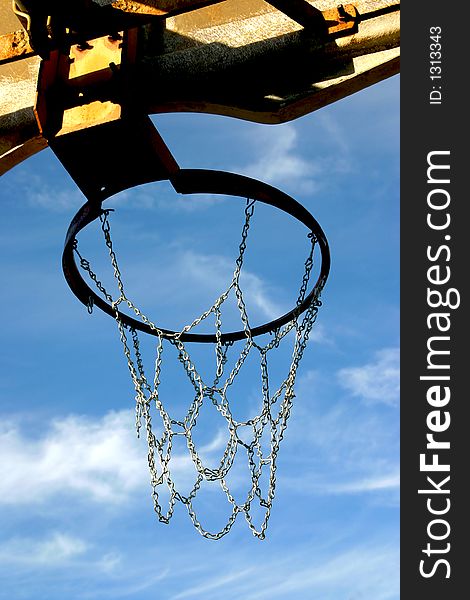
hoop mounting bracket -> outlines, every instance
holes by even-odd
[[[97,38],[82,44],[71,45],[66,51],[55,50],[51,52],[48,59],[42,61],[39,74],[37,100],[34,110],[40,131],[52,149],[88,200],[101,201],[109,196],[142,182],[167,179],[179,169],[178,164],[149,118],[126,93],[129,87],[126,83],[128,65],[134,63],[136,30],[129,31]]]

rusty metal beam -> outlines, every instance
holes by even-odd
[[[47,5],[48,3],[39,4],[34,1],[22,2],[21,10],[31,10],[30,18],[24,18],[22,12],[17,13],[24,27],[31,26],[29,31],[21,30],[0,36],[0,65],[15,61],[37,53],[46,58],[50,51],[58,48],[64,41],[71,43],[99,37],[112,32],[142,26],[157,18],[163,19],[219,3],[225,0],[145,0],[145,2],[118,0],[100,6],[88,0],[76,0],[72,3]],[[50,32],[46,25],[47,16],[52,16],[55,30],[70,30],[69,34],[61,39],[50,38]]]
[[[167,18],[221,3],[224,0],[169,0],[165,2],[150,0],[143,2],[132,2],[125,0],[118,0],[101,7],[79,2],[65,12],[61,12],[56,15],[61,27],[70,29],[70,33],[63,39],[49,39],[46,27],[46,12],[42,16],[43,22],[37,23],[33,14],[31,21],[35,27],[30,31],[20,30],[0,36],[0,65],[16,61],[37,54],[47,58],[49,51],[59,48],[60,44],[72,44],[99,37],[111,32],[143,26],[158,18]],[[305,0],[266,0],[270,5],[276,8],[303,27],[313,30],[318,37],[343,35],[356,27],[359,17],[353,5],[340,6],[325,11],[321,11]]]
[[[143,1],[133,0],[114,0],[111,4],[114,8],[126,13],[133,14],[139,14],[169,16],[179,14],[220,3],[225,0],[147,0]]]
[[[279,123],[296,118],[333,101],[397,73],[399,68],[399,5],[388,0],[360,0],[354,4],[362,21],[359,32],[348,31],[346,36],[322,41],[278,11],[252,15],[243,20],[231,20],[225,15],[219,24],[202,29],[194,29],[192,22],[177,18],[168,20],[160,54],[152,59],[144,47],[145,61],[140,65],[136,85],[145,80],[145,89],[136,92],[142,99],[150,101],[145,107],[151,112],[195,111],[217,113],[265,123]],[[394,5],[390,13],[367,20],[368,13]],[[333,2],[319,1],[318,5],[324,10]],[[148,44],[152,44],[152,34],[150,30]]]
[[[25,30],[19,30],[14,32],[0,36],[0,65],[5,64],[30,57],[36,54],[30,43],[29,36]]]
[[[310,4],[305,0],[265,0],[270,4],[304,27],[307,28],[314,28],[321,34],[327,34],[327,27],[321,11]]]
[[[265,123],[285,122],[306,114],[399,72],[399,6],[395,0],[356,0],[358,30],[350,30],[323,40],[262,0],[225,0],[197,10],[165,19],[157,19],[158,23],[140,28],[135,65],[124,71],[117,71],[117,79],[99,81],[99,72],[77,80],[74,93],[90,101],[120,103],[115,90],[126,91],[127,100],[137,104],[146,114],[184,111],[214,113]],[[0,67],[0,172],[4,171],[44,145],[33,111],[39,60],[35,57]],[[335,0],[316,0],[313,4],[325,13],[337,10]],[[333,25],[345,25],[328,19],[331,32]],[[6,0],[0,0],[0,12],[5,9]],[[101,71],[108,77],[108,68]]]

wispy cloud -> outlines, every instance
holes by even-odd
[[[267,559],[263,562],[253,557],[250,568],[246,568],[246,560],[231,561],[231,571],[225,575],[209,576],[175,594],[170,596],[171,600],[182,600],[186,598],[199,598],[203,595],[206,600],[218,600],[223,585],[225,597],[229,599],[242,598],[249,600],[265,600],[275,598],[321,598],[325,600],[372,598],[376,600],[390,600],[398,598],[398,549],[390,544],[378,547],[358,545],[332,556],[312,552],[312,548],[305,549],[304,554],[288,555],[276,560]]]
[[[74,415],[54,421],[42,437],[33,441],[15,425],[4,426],[0,432],[0,449],[3,459],[0,471],[0,503],[13,505],[34,504],[49,501],[58,494],[72,494],[79,499],[86,499],[90,501],[118,505],[129,499],[139,490],[145,493],[148,479],[145,440],[137,440],[133,428],[133,416],[131,411],[110,412],[103,417],[94,419]],[[194,480],[196,472],[189,453],[173,452],[171,469],[173,474],[183,482]],[[216,431],[213,439],[200,448],[200,454],[208,460],[213,454],[221,452],[223,437]]]
[[[396,573],[397,566],[397,552],[389,548],[372,549],[359,546],[313,566],[305,566],[282,578],[277,577],[269,584],[261,588],[255,593],[250,595],[250,599],[257,600],[276,598],[294,597],[296,593],[300,596],[307,593],[312,597],[320,597],[325,600],[329,599],[363,597],[378,600],[387,600],[398,597]]]
[[[290,124],[273,128],[268,127],[256,131],[256,136],[251,140],[257,157],[253,163],[241,168],[245,174],[273,184],[281,185],[288,183],[292,189],[296,189],[302,192],[310,193],[316,189],[317,185],[315,181],[316,176],[320,174],[320,169],[311,161],[304,158],[297,147],[298,133],[294,125]]]
[[[375,359],[371,362],[361,366],[341,369],[338,374],[339,380],[342,386],[349,390],[354,395],[363,398],[366,402],[375,403],[383,403],[392,406],[397,405],[399,400],[399,348],[388,348],[377,352]]]
[[[207,597],[208,594],[220,593],[227,585],[231,586],[240,582],[246,581],[246,578],[253,574],[254,570],[253,568],[246,569],[233,572],[220,576],[209,579],[197,585],[195,585],[173,596],[171,600],[182,600],[186,598],[203,597],[201,596]]]
[[[231,283],[235,266],[234,260],[222,255],[203,253],[191,250],[175,248],[163,261],[158,274],[161,287],[167,290],[167,295],[156,299],[162,303],[169,302],[167,310],[171,311],[171,320],[177,327],[181,327],[209,308],[221,294],[227,290]],[[255,320],[272,320],[285,312],[285,306],[278,298],[283,292],[249,269],[244,268],[240,280],[248,312],[249,318]],[[133,269],[127,278],[127,286],[132,298],[154,298],[153,279],[141,274],[148,268],[151,272],[152,266],[140,265]],[[240,314],[235,302],[233,290],[223,306],[224,326],[242,328]],[[162,306],[157,306],[154,310],[162,315]]]
[[[325,344],[329,346],[334,346],[334,341],[329,335],[326,327],[321,322],[317,320],[314,326],[310,335],[309,340],[313,341],[313,342]]]
[[[63,189],[50,188],[40,184],[36,185],[28,183],[26,191],[26,196],[30,204],[39,208],[55,212],[63,212],[72,213],[77,210],[80,206],[86,202],[86,199],[77,187],[72,187]]]
[[[71,179],[65,180],[60,186],[55,183],[46,182],[46,178],[34,172],[26,174],[22,171],[12,174],[15,184],[16,192],[20,191],[23,202],[31,207],[54,213],[69,213],[72,215],[86,202],[86,198]]]
[[[128,210],[156,211],[157,210],[163,213],[175,213],[177,216],[185,213],[192,213],[210,208],[220,201],[221,195],[197,193],[199,194],[183,194],[177,193],[169,181],[164,180],[139,186],[129,190],[125,190],[110,199],[110,201],[114,207],[124,207]]]
[[[147,447],[145,439],[137,439],[133,428],[134,418],[132,411],[110,412],[95,419],[74,415],[55,420],[40,438],[33,440],[14,423],[4,425],[0,430],[0,452],[2,459],[0,470],[0,504],[18,506],[51,502],[57,495],[72,494],[77,500],[104,503],[111,506],[122,508],[123,504],[139,494],[146,497],[149,476],[146,457]],[[172,452],[171,463],[171,472],[178,485],[191,488],[196,479],[197,472],[185,443]],[[226,446],[228,434],[217,428],[208,440],[198,446],[198,453],[205,464],[218,464]],[[154,433],[159,436],[157,419],[153,418]]]
[[[384,475],[379,475],[375,477],[364,478],[352,481],[332,482],[317,486],[318,492],[329,494],[361,494],[371,492],[377,492],[395,490],[399,489],[400,481],[400,476],[397,469]]]
[[[297,396],[289,428],[290,450],[294,456],[290,472],[280,476],[281,484],[300,494],[327,495],[340,495],[363,494],[380,497],[388,505],[398,503],[399,474],[398,433],[399,426],[398,419],[393,420],[376,405],[353,402],[350,397],[345,400],[339,388],[337,400],[332,404],[322,396],[327,376],[321,372],[311,371],[302,376],[297,387]],[[301,460],[301,456],[309,456],[308,462]]]
[[[161,590],[161,581],[166,579],[169,574],[169,569],[158,570],[157,574],[153,574],[154,566],[146,565],[146,572],[138,571],[133,569],[130,574],[125,570],[111,578],[106,579],[103,585],[96,585],[97,579],[92,581],[95,585],[89,585],[87,591],[80,591],[77,597],[81,599],[106,598],[131,598],[143,592],[147,594],[149,590],[158,585],[155,589],[159,591],[158,597],[162,599]]]
[[[74,493],[98,502],[116,503],[125,499],[133,490],[145,484],[145,458],[135,442],[132,427],[132,415],[129,410],[109,414],[95,420],[75,415],[55,420],[40,439],[32,439],[14,423],[3,427],[0,433],[0,447],[3,458],[0,481],[0,504],[32,504],[45,501],[59,493]],[[32,496],[31,489],[36,490]]]
[[[72,559],[74,559],[85,554],[89,547],[87,543],[81,539],[62,532],[55,532],[44,539],[15,537],[0,544],[0,561],[5,564],[12,564],[20,566],[31,566],[54,567]]]
[[[343,462],[346,457],[351,463],[358,464],[360,456],[370,454],[371,450],[390,447],[390,441],[395,439],[395,431],[388,415],[384,418],[382,412],[374,405],[360,405],[344,395],[341,389],[337,387],[330,389],[326,387],[327,382],[335,383],[329,372],[310,370],[300,377],[297,384],[297,399],[293,412],[293,426],[305,429],[303,438],[329,456],[331,460]],[[398,426],[398,420],[394,423]]]
[[[347,135],[330,115],[326,113],[318,116],[317,125],[319,130],[313,133],[322,137],[321,152],[312,158],[311,151],[305,153],[304,146],[308,134],[312,136],[312,128],[302,131],[301,126],[290,123],[281,125],[259,127],[250,134],[250,147],[252,159],[248,164],[238,166],[234,169],[277,186],[286,187],[296,193],[307,194],[316,193],[330,181],[333,175],[351,172],[353,161]]]
[[[200,254],[193,251],[186,251],[181,257],[184,266],[193,281],[207,289],[213,290],[214,295],[218,295],[227,288],[231,281],[234,269],[234,263],[226,257]],[[240,281],[248,307],[254,308],[255,312],[267,318],[272,319],[282,314],[282,308],[274,301],[270,299],[270,287],[261,277],[245,268],[242,273]]]
[[[318,114],[318,119],[328,138],[330,143],[331,143],[336,147],[337,151],[336,155],[340,154],[344,157],[349,156],[350,152],[350,145],[348,142],[346,131],[341,126],[337,119],[335,119],[329,112],[322,112]],[[348,169],[349,165],[345,163],[344,167]]]
[[[376,539],[369,542],[356,542],[348,537],[341,539],[341,545],[318,539],[314,545],[302,543],[292,552],[281,552],[265,547],[261,550],[241,553],[238,546],[206,546],[201,555],[202,546],[190,544],[184,548],[171,545],[164,550],[156,545],[124,555],[102,554],[100,549],[91,546],[79,538],[60,533],[40,538],[15,538],[0,545],[0,557],[4,565],[14,567],[17,573],[33,572],[36,593],[41,593],[48,584],[48,573],[58,573],[59,589],[62,583],[60,575],[65,567],[71,587],[64,588],[70,598],[124,597],[157,597],[166,600],[179,600],[194,599],[217,600],[223,595],[226,599],[266,600],[274,598],[320,598],[324,600],[375,598],[373,600],[394,600],[398,599],[398,545],[395,539]],[[102,567],[107,557],[114,566],[110,572]]]

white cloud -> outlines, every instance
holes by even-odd
[[[106,573],[110,573],[116,571],[118,567],[122,564],[122,560],[123,558],[121,554],[114,552],[109,552],[102,557],[98,564],[99,568]]]
[[[145,313],[152,319],[152,315],[159,315],[159,324],[174,329],[180,329],[211,307],[218,297],[227,290],[231,283],[235,266],[235,260],[219,254],[204,253],[185,249],[173,248],[171,253],[163,255],[158,272],[159,285],[167,293],[155,296],[154,278],[148,276],[154,266],[142,262],[127,271],[125,263],[120,270],[125,273],[127,295],[139,306],[143,298],[146,303]],[[244,267],[240,279],[249,318],[255,324],[271,320],[282,315],[287,308],[279,297],[285,294],[284,290],[272,285],[264,278]],[[242,329],[240,313],[236,305],[233,289],[222,308],[223,327]],[[208,323],[213,327],[210,317]]]
[[[352,162],[350,146],[345,132],[328,113],[319,115],[317,124],[320,130],[316,135],[321,135],[323,140],[328,141],[320,156],[316,156],[314,161],[310,159],[311,153],[304,154],[299,146],[302,140],[300,127],[291,123],[280,125],[259,127],[253,131],[250,137],[250,144],[254,152],[255,158],[250,163],[234,169],[253,177],[275,185],[286,186],[298,193],[309,194],[316,192],[328,182],[334,174],[344,175],[352,170]]]
[[[58,189],[50,187],[45,187],[43,184],[33,185],[29,182],[25,187],[25,194],[30,204],[37,206],[43,209],[55,212],[70,212],[77,211],[86,201],[86,199],[77,187],[66,189]]]
[[[171,596],[171,600],[181,600],[185,598],[199,598],[203,596],[206,600],[216,600],[220,597],[222,585],[226,599],[241,598],[248,600],[262,600],[276,598],[319,598],[326,600],[369,598],[376,600],[394,600],[398,598],[398,549],[389,543],[375,546],[358,545],[331,556],[325,553],[323,548],[319,548],[317,543],[316,550],[312,552],[312,546],[305,548],[303,554],[285,553],[282,558],[259,560],[254,555],[248,569],[246,560],[231,561],[231,571],[225,575],[215,575],[207,577]]]
[[[364,501],[369,501],[382,506],[393,507],[399,507],[399,497],[400,479],[398,466],[391,461],[387,461],[381,473],[378,461],[371,458],[369,465],[364,465],[355,472],[346,463],[343,469],[338,466],[327,464],[327,468],[315,470],[304,469],[302,473],[286,477],[282,475],[278,478],[281,489],[295,490],[297,494],[319,497],[328,496],[362,496]]]
[[[178,214],[178,219],[181,213],[192,213],[210,208],[220,201],[220,195],[199,193],[197,194],[183,194],[177,193],[169,181],[165,180],[142,185],[120,192],[111,198],[112,206],[116,208],[125,207],[127,211],[132,210],[154,211],[158,210],[170,213],[174,213]],[[155,232],[148,231],[147,235],[155,235]]]
[[[164,569],[156,575],[150,574],[154,572],[155,568],[155,563],[146,566],[146,572],[132,570],[131,574],[124,569],[119,576],[115,576],[113,579],[107,578],[104,587],[100,587],[96,589],[84,591],[79,594],[78,598],[82,599],[103,598],[131,598],[142,592],[146,592],[146,597],[150,588],[155,588],[156,598],[164,598],[161,594],[162,586],[160,582],[168,577],[169,573],[169,569]]]
[[[55,421],[40,439],[31,439],[14,424],[4,428],[0,433],[0,449],[4,459],[1,466],[0,487],[0,503],[17,505],[42,502],[59,493],[71,493],[97,501],[116,503],[127,497],[129,493],[145,484],[145,456],[134,439],[132,414],[130,410],[108,414],[95,420],[79,416],[69,416]]]
[[[398,470],[395,470],[384,475],[380,475],[373,477],[364,478],[348,482],[330,483],[322,486],[318,486],[320,491],[323,493],[336,494],[360,494],[370,492],[375,492],[397,490],[400,484],[400,476]]]
[[[281,490],[283,486],[298,494],[327,495],[367,494],[388,505],[398,504],[399,474],[399,456],[398,417],[392,420],[374,405],[355,405],[350,401],[338,400],[332,405],[323,395],[328,375],[317,371],[309,371],[299,379],[296,399],[289,428],[288,448],[292,454],[292,465],[289,473],[280,474]]]
[[[320,173],[320,168],[310,161],[304,159],[296,149],[298,137],[297,129],[292,124],[256,129],[256,136],[252,139],[259,158],[254,162],[241,169],[248,175],[273,184],[283,184],[288,183],[292,187],[296,187],[300,192],[310,193],[315,190],[317,186],[314,180]]]
[[[315,323],[311,332],[309,339],[313,342],[325,344],[330,347],[334,345],[332,338],[328,335],[326,327],[321,323],[319,318]]]
[[[136,438],[134,427],[134,415],[130,410],[110,413],[94,419],[74,415],[55,420],[40,439],[31,439],[14,424],[4,425],[0,432],[0,453],[3,459],[0,468],[0,504],[19,506],[49,502],[58,494],[71,494],[78,500],[86,500],[116,506],[137,496],[147,498],[149,477],[147,462],[147,446],[144,431],[140,440]],[[196,470],[189,453],[183,444],[173,451],[171,459],[171,473],[179,488],[192,487],[196,478]],[[227,436],[222,430],[216,430],[213,437],[197,450],[205,464],[212,464],[224,452]],[[154,433],[158,435],[157,427],[158,419],[153,420]]]
[[[133,426],[133,415],[131,411],[111,412],[103,417],[94,420],[79,416],[70,416],[54,421],[50,429],[39,439],[32,440],[16,426],[6,426],[0,433],[0,450],[3,460],[0,470],[0,503],[13,505],[32,504],[48,501],[57,494],[72,494],[78,498],[115,505],[127,500],[136,492],[146,493],[149,479],[146,456],[146,439],[137,440]],[[173,453],[171,471],[183,481],[194,479],[195,470],[189,454]],[[216,439],[200,450],[202,455],[207,456],[220,449],[220,441],[216,433]]]
[[[86,553],[89,547],[87,543],[80,539],[61,532],[56,532],[43,539],[25,538],[15,537],[0,544],[0,562],[8,564],[49,567],[54,567],[69,560],[74,559]]]
[[[220,293],[227,289],[232,279],[234,268],[234,263],[225,257],[214,255],[206,255],[187,250],[180,258],[183,269],[174,269],[172,273],[184,272],[191,278],[192,282],[203,290],[208,297],[209,293],[214,301]],[[265,281],[260,277],[244,268],[241,277],[240,281],[247,307],[249,316],[252,310],[264,317],[271,320],[281,315],[284,311],[276,302],[271,299],[273,292]]]
[[[306,593],[312,597],[327,600],[340,598],[352,598],[354,594],[376,600],[387,600],[398,597],[397,580],[398,560],[398,553],[395,549],[385,548],[366,548],[359,546],[329,559],[325,559],[314,567],[304,564],[299,569],[293,569],[291,574],[281,578],[275,576],[272,581],[249,596],[251,600],[261,600],[271,598],[280,598],[293,597],[297,593],[300,597]]]
[[[399,400],[399,348],[389,348],[377,352],[375,360],[363,366],[346,368],[339,371],[338,375],[341,385],[347,389],[354,395],[363,398],[366,402],[375,403],[382,403],[393,406],[397,405]]]
[[[207,594],[212,593],[220,593],[227,585],[231,586],[252,576],[254,572],[253,568],[246,569],[233,572],[207,580],[201,584],[188,588],[172,597],[172,600],[182,600],[186,598],[200,597],[207,597]]]
[[[318,114],[318,119],[326,133],[329,140],[331,142],[337,147],[338,154],[345,156],[348,156],[350,152],[350,147],[347,138],[347,132],[335,118],[329,112],[322,112]]]
[[[47,211],[54,213],[69,213],[73,215],[87,200],[80,190],[71,179],[63,179],[62,185],[52,184],[48,183],[45,175],[36,172],[26,173],[22,170],[12,173],[12,179],[9,184],[14,186],[15,194],[19,195],[25,203],[32,207]]]

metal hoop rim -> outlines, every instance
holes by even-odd
[[[202,169],[180,169],[168,179],[178,193],[185,194],[206,193],[249,198],[275,207],[293,217],[307,227],[315,237],[321,253],[321,266],[318,278],[313,288],[300,304],[280,317],[250,330],[251,337],[255,337],[278,329],[304,312],[318,299],[328,277],[331,262],[328,243],[322,228],[310,212],[292,197],[272,186],[248,177],[228,172]],[[93,291],[83,279],[75,260],[74,249],[77,234],[102,214],[102,203],[89,201],[80,208],[71,222],[67,232],[62,258],[62,265],[65,278],[74,295],[86,306],[96,306],[114,318],[119,318],[122,323],[128,327],[155,336],[161,335],[168,339],[177,339],[183,342],[216,343],[218,340],[215,334],[180,333],[172,330],[161,329],[155,330],[147,324],[119,311],[114,310],[111,305]],[[248,334],[243,330],[221,334],[220,342],[224,344],[246,339]]]

